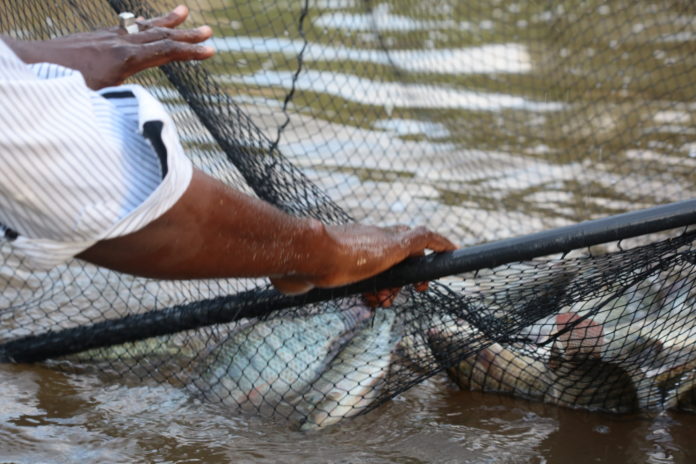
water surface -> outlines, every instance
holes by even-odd
[[[323,432],[306,434],[287,430],[284,425],[228,415],[218,408],[195,401],[178,389],[164,385],[139,386],[105,383],[86,374],[73,375],[37,366],[1,366],[0,371],[0,391],[4,405],[0,413],[0,446],[3,462],[30,463],[164,462],[181,463],[272,463],[276,462],[303,463],[341,462],[348,463],[515,463],[574,462],[688,463],[696,451],[692,436],[696,421],[696,416],[672,413],[656,416],[615,416],[564,409],[493,394],[457,391],[444,378],[436,377],[416,387],[368,415]]]
[[[299,2],[201,0],[210,13],[193,12],[195,22],[210,21],[232,7],[235,18],[218,23],[213,43],[219,50],[216,79],[286,155],[354,217],[372,223],[427,224],[466,245],[694,196],[696,69],[696,19],[684,2],[633,1],[487,2],[373,2],[369,13],[360,0],[318,0],[303,25],[308,46],[298,32]],[[0,376],[0,461],[22,463],[161,462],[184,463],[246,462],[443,463],[687,463],[696,459],[696,415],[669,412],[659,415],[615,416],[560,408],[499,395],[457,391],[443,375],[427,380],[367,415],[316,434],[289,431],[286,425],[230,414],[221,407],[200,402],[174,386],[157,382],[128,383],[36,365],[1,365]],[[69,290],[55,284],[53,302],[75,320],[100,313],[80,275]],[[138,299],[121,287],[114,287],[112,296],[133,311],[154,303]],[[13,321],[18,336],[28,324],[55,325],[38,311]],[[187,124],[181,101],[171,106],[179,124]],[[168,304],[166,287],[151,293],[158,304]],[[195,148],[198,134],[188,133],[185,144]],[[303,51],[303,71],[297,76],[297,53]],[[292,88],[296,94],[283,112],[285,97]]]

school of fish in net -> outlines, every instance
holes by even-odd
[[[467,279],[449,279],[445,288],[458,290],[467,304],[444,298],[437,307],[429,295],[406,290],[390,308],[370,308],[357,296],[281,313],[265,319],[217,327],[202,339],[199,331],[188,336],[162,337],[68,356],[72,367],[90,368],[102,364],[98,371],[136,378],[163,376],[163,380],[181,385],[193,395],[237,413],[284,419],[302,430],[317,430],[370,410],[404,389],[404,379],[426,378],[443,369],[456,386],[466,390],[501,393],[567,407],[617,413],[654,412],[672,409],[694,412],[696,395],[696,365],[693,273],[695,256],[688,241],[686,250],[657,264],[649,258],[643,268],[623,272],[617,269],[619,253],[636,254],[634,250],[589,258],[549,262],[541,269],[538,263],[520,263]],[[505,286],[503,275],[516,275],[515,289]],[[531,323],[521,320],[519,315],[530,316],[536,319]],[[610,273],[615,273],[614,288],[609,288]],[[428,305],[432,312],[419,311],[419,305]],[[529,305],[539,305],[532,314]]]

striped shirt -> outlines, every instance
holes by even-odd
[[[140,86],[130,85],[109,88],[96,92],[90,90],[79,72],[52,64],[25,65],[0,39],[0,240],[10,240],[14,253],[21,255],[34,269],[47,269],[66,261],[99,241],[124,235],[142,228],[172,207],[190,184],[192,167],[178,139],[173,122],[162,105]]]

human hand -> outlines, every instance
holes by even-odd
[[[453,251],[457,247],[446,238],[423,227],[412,228],[397,226],[383,228],[356,224],[339,226],[326,226],[326,230],[331,246],[324,247],[317,243],[317,250],[334,250],[325,257],[322,269],[314,275],[303,275],[276,277],[271,279],[275,287],[283,293],[296,294],[305,292],[315,287],[325,288],[336,287],[356,282],[378,274],[409,257],[423,255],[427,249],[437,252]],[[395,288],[380,291],[365,295],[366,302],[373,306],[390,306],[399,290]],[[419,290],[427,289],[427,284],[420,283],[415,286]]]
[[[20,58],[27,63],[50,62],[81,71],[89,88],[96,89],[120,84],[131,75],[149,68],[163,65],[173,61],[202,60],[211,57],[214,53],[214,48],[199,44],[212,36],[212,30],[208,25],[193,29],[174,29],[185,21],[189,13],[187,6],[180,5],[167,15],[147,20],[140,18],[137,22],[141,32],[129,34],[117,27],[90,32],[79,33],[44,41],[16,41],[4,38],[7,43]]]

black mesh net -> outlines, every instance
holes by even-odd
[[[590,220],[693,198],[694,181],[696,78],[696,8],[688,1],[419,1],[301,0],[294,2],[255,0],[190,0],[190,25],[211,24],[218,55],[205,63],[181,63],[146,72],[137,78],[171,110],[188,155],[201,170],[289,212],[335,223],[355,220],[375,224],[425,224],[468,247]],[[552,255],[528,243],[524,261],[506,260],[494,245],[488,261],[433,282],[426,293],[405,288],[391,308],[369,309],[358,296],[326,291],[317,297],[284,298],[259,279],[163,281],[131,277],[75,261],[46,273],[30,272],[8,243],[1,244],[0,351],[7,361],[45,360],[60,369],[93,370],[114,381],[140,383],[169,382],[230,411],[283,419],[305,429],[320,428],[367,411],[443,369],[460,388],[511,394],[568,407],[617,412],[696,408],[696,329],[693,233],[682,227],[629,239],[618,222],[603,243],[561,244]],[[1,4],[0,31],[21,39],[46,38],[115,24],[118,10],[149,16],[170,10],[173,1],[20,0]],[[573,235],[583,237],[582,223]]]

